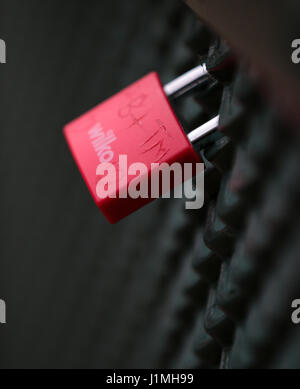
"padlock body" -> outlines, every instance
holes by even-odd
[[[153,162],[157,164],[179,162],[180,164],[201,162],[186,136],[165,94],[157,73],[152,72],[94,108],[69,124],[64,129],[64,133],[75,160],[84,179],[96,203],[110,223],[114,223],[153,200],[149,189],[149,198],[119,198],[120,191],[124,192],[126,188],[122,188],[123,183],[128,186],[135,177],[127,174],[128,172],[120,171],[119,155],[127,156],[127,166],[137,163],[143,163],[147,168],[147,178],[150,179]],[[116,197],[99,198],[97,191],[97,185],[104,176],[95,173],[99,164],[112,164],[117,172],[115,191]],[[120,179],[119,175],[126,176],[126,180]],[[175,186],[171,182],[171,187]]]

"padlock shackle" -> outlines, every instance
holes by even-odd
[[[189,133],[187,136],[190,142],[193,144],[218,129],[219,123],[219,115],[209,121],[205,123]]]
[[[199,65],[183,74],[172,81],[168,83],[164,86],[164,91],[167,96],[170,100],[180,97],[185,94],[198,85],[209,79],[210,76],[207,70],[205,62],[204,64]]]

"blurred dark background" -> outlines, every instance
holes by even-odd
[[[7,43],[7,65],[1,65],[1,178],[1,272],[0,295],[7,303],[7,325],[1,327],[1,367],[125,367],[152,364],[146,331],[152,331],[152,322],[155,314],[150,305],[164,265],[160,231],[168,227],[165,215],[169,210],[169,201],[157,201],[119,224],[110,226],[94,204],[73,161],[62,134],[63,125],[150,71],[157,70],[167,82],[175,73],[174,63],[183,55],[181,31],[185,20],[179,13],[190,13],[179,1],[131,0],[91,0],[37,1],[1,0],[0,35]],[[169,243],[165,241],[163,251],[167,251]]]
[[[0,171],[2,180],[0,193],[1,237],[0,297],[7,303],[7,324],[0,326],[0,368],[125,368],[192,367],[201,368],[300,367],[299,356],[300,332],[291,321],[291,302],[300,296],[299,239],[300,160],[299,131],[299,69],[290,60],[291,39],[298,38],[299,6],[296,1],[265,0],[247,3],[247,7],[237,0],[189,1],[209,27],[198,20],[193,12],[179,0],[43,0],[0,0],[0,36],[7,44],[7,63],[0,68]],[[205,161],[205,206],[197,212],[186,212],[180,200],[158,200],[116,225],[109,225],[95,205],[75,165],[62,134],[63,125],[150,71],[157,69],[164,83],[203,60],[218,67],[226,58],[234,59],[233,71],[215,74],[214,83],[178,104],[178,115],[187,131],[220,113],[220,130],[195,147]]]

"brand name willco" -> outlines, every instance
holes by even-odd
[[[97,123],[94,127],[89,130],[89,137],[93,147],[98,157],[100,163],[104,163],[112,161],[114,154],[111,145],[116,139],[116,137],[113,131],[114,130],[110,130],[105,133],[100,123]]]

